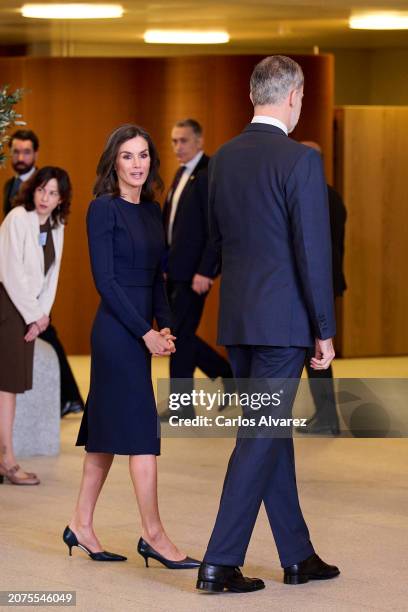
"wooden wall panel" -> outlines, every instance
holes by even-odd
[[[0,58],[0,82],[9,82],[14,86],[24,86],[28,92],[21,106],[28,126],[38,133],[41,142],[39,163],[60,165],[69,171],[74,187],[73,210],[66,233],[66,243],[58,293],[53,312],[54,319],[68,353],[88,353],[90,328],[98,301],[90,275],[85,228],[85,213],[90,200],[96,165],[108,133],[115,127],[128,121],[141,124],[151,132],[161,157],[163,179],[169,184],[177,164],[171,149],[170,132],[175,120],[191,115],[203,124],[207,151],[210,155],[225,141],[241,131],[253,114],[249,98],[249,77],[254,66],[262,56],[207,56],[203,57],[111,59],[69,58]],[[322,144],[328,175],[331,171],[331,127],[333,104],[333,61],[331,56],[292,56],[303,66],[306,79],[304,106],[300,123],[292,137],[316,140]],[[216,283],[207,302],[200,332],[209,342],[215,344],[218,292]],[[5,181],[11,172],[5,171],[2,175]]]
[[[343,195],[348,212],[346,232],[345,270],[348,287],[343,299],[341,320],[342,332],[342,354],[346,357],[385,355],[399,355],[408,353],[408,329],[406,322],[408,307],[408,293],[406,289],[406,263],[408,259],[407,227],[408,223],[406,168],[408,164],[408,146],[406,136],[408,129],[408,107],[345,107],[337,111],[337,158],[336,184]]]

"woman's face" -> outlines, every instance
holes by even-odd
[[[34,202],[37,213],[42,217],[48,217],[61,202],[57,179],[53,178],[46,183],[36,188],[34,192]]]
[[[150,155],[147,141],[142,136],[137,136],[123,143],[120,147],[117,155],[115,167],[117,173],[120,190],[125,189],[141,187],[146,181],[148,177],[150,166]]]

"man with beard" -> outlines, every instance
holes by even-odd
[[[11,157],[11,161],[13,169],[17,174],[7,181],[4,187],[4,203],[3,207],[5,217],[12,208],[12,200],[17,193],[21,184],[29,179],[34,173],[36,169],[35,166],[38,154],[39,142],[38,138],[34,132],[30,130],[18,130],[12,136],[10,141]]]

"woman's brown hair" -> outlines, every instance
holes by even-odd
[[[97,167],[97,178],[93,190],[96,197],[103,195],[120,196],[117,173],[115,167],[118,151],[123,143],[135,137],[139,136],[145,139],[148,145],[150,160],[150,167],[147,179],[142,187],[141,194],[141,200],[148,201],[153,201],[155,198],[155,190],[163,190],[163,182],[159,174],[159,170],[160,162],[156,148],[148,132],[142,127],[132,124],[124,124],[112,132],[109,137]]]
[[[45,166],[35,172],[33,176],[22,184],[18,193],[13,201],[13,207],[19,205],[23,206],[28,211],[35,210],[34,197],[35,190],[39,187],[44,187],[52,178],[56,179],[61,202],[51,213],[52,227],[56,227],[59,223],[65,225],[69,214],[72,195],[72,188],[70,179],[68,173],[62,168],[50,166]]]

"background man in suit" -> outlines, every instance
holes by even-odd
[[[18,130],[10,138],[11,164],[17,175],[6,182],[4,188],[4,201],[3,208],[5,216],[12,209],[12,201],[23,182],[27,181],[35,172],[39,146],[38,136],[32,130]],[[51,323],[39,337],[50,344],[57,353],[60,367],[61,387],[61,417],[71,413],[79,413],[83,408],[83,401],[65,353],[64,348],[59,339],[55,328]]]
[[[169,299],[173,315],[173,332],[177,339],[177,350],[170,358],[170,377],[172,381],[172,392],[190,392],[193,387],[193,376],[195,368],[199,367],[208,377],[214,379],[220,376],[224,379],[224,386],[231,387],[232,372],[228,362],[203,340],[196,335],[208,293],[220,268],[219,257],[209,238],[208,225],[208,165],[209,157],[203,152],[203,137],[201,125],[195,119],[187,119],[176,122],[171,134],[173,150],[180,164],[167,196],[163,211],[163,218],[168,250],[167,269],[167,283]],[[184,408],[182,417],[194,416],[194,409],[192,405]],[[162,420],[167,420],[172,413],[169,409],[161,416]],[[184,379],[183,383],[175,383],[173,379]]]
[[[16,175],[7,181],[4,186],[4,192],[3,209],[5,217],[12,208],[12,200],[17,193],[21,184],[32,176],[36,170],[35,166],[38,154],[39,142],[38,138],[34,132],[30,130],[18,130],[11,136],[10,143],[11,163]]]
[[[298,64],[285,56],[272,56],[261,61],[252,72],[250,87],[255,117],[241,134],[221,147],[211,161],[209,176],[209,210],[210,232],[222,252],[222,267],[218,340],[227,347],[234,375],[238,379],[251,379],[271,388],[289,379],[297,386],[304,365],[306,347],[316,345],[311,367],[326,370],[334,356],[332,340],[335,330],[331,267],[330,233],[326,185],[320,156],[312,149],[287,138],[299,120],[303,93],[303,72]],[[198,577],[197,588],[208,591],[253,591],[265,587],[261,579],[243,577],[240,571],[260,506],[264,502],[284,572],[284,581],[288,584],[304,583],[312,579],[327,579],[339,575],[339,568],[325,564],[315,553],[299,504],[295,474],[293,438],[267,428],[254,430],[251,437],[238,436],[228,467],[215,526]],[[289,404],[286,409],[291,408],[295,393],[291,392]]]
[[[306,428],[297,428],[301,433],[339,435],[340,431],[336,407],[335,392],[333,378],[333,372],[331,364],[327,370],[315,370],[310,365],[313,348],[307,351],[305,364],[310,381],[310,386],[315,406],[315,414],[308,420]],[[343,270],[345,231],[347,212],[341,195],[331,186],[327,184],[332,248],[332,267],[334,298],[341,297],[347,287]],[[320,145],[312,141],[302,141],[304,145],[312,147],[322,156],[322,151]]]

